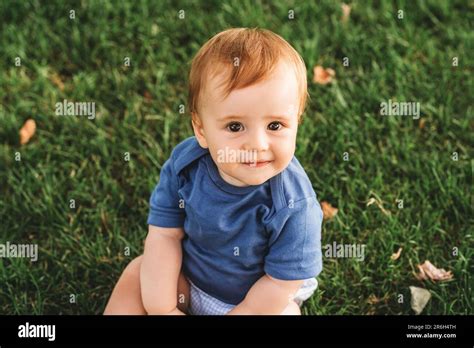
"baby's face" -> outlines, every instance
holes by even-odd
[[[235,186],[260,185],[286,168],[294,155],[298,124],[298,115],[299,99],[297,82],[294,69],[281,62],[269,78],[257,84],[232,91],[227,98],[223,99],[218,87],[221,81],[219,76],[208,81],[199,113],[199,122],[193,124],[195,134],[201,146],[209,149],[210,154],[217,166],[220,174],[225,181]]]

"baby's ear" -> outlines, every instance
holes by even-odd
[[[208,145],[206,140],[204,131],[201,119],[200,118],[194,111],[192,114],[192,125],[194,132],[195,135],[199,144],[202,148],[208,148]]]

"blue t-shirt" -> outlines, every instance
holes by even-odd
[[[160,180],[151,196],[148,224],[163,227],[183,227],[186,235],[182,242],[183,252],[183,272],[194,284],[210,295],[224,302],[235,305],[239,304],[256,281],[266,273],[275,278],[283,280],[300,280],[317,276],[322,270],[321,236],[322,212],[311,183],[295,156],[286,169],[261,185],[238,187],[225,182],[221,177],[207,149],[201,148],[194,136],[177,145],[161,169]]]

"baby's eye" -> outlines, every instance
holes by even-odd
[[[231,132],[238,132],[242,130],[243,129],[243,125],[239,122],[232,122],[227,125],[227,129]]]
[[[282,125],[280,122],[276,121],[272,122],[268,125],[268,129],[272,131],[276,131],[280,129]]]

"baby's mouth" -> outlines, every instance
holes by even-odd
[[[272,162],[273,161],[259,161],[255,162],[247,162],[241,163],[249,167],[262,167],[266,166]]]

